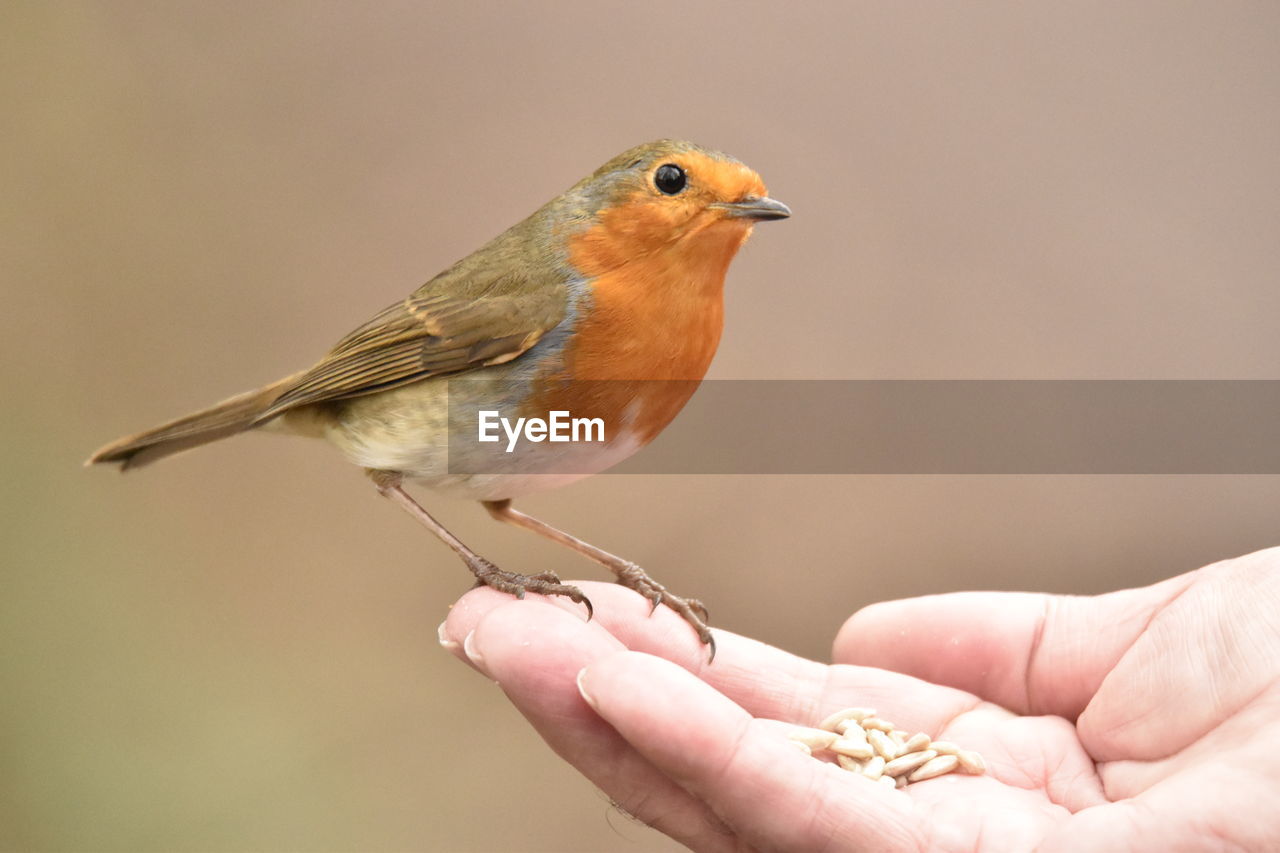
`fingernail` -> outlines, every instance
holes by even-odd
[[[451,652],[456,651],[459,647],[457,641],[448,636],[446,630],[447,619],[439,625],[437,631],[438,641],[442,647]]]
[[[479,670],[487,673],[484,663],[483,656],[479,653],[474,639],[476,631],[472,630],[465,638],[463,642],[463,652],[471,663]]]
[[[575,680],[578,689],[581,696],[586,703],[594,709],[598,708],[594,698],[588,691],[584,683],[587,670],[586,666],[578,672]]]

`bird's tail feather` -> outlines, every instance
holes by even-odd
[[[99,449],[87,460],[86,465],[98,463],[119,463],[122,470],[143,466],[164,457],[233,435],[259,425],[254,421],[297,376],[290,376],[262,388],[237,395],[207,408],[139,433],[121,438]]]

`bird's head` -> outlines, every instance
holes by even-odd
[[[630,149],[609,161],[561,197],[573,213],[567,218],[576,232],[570,239],[574,265],[587,276],[610,271],[632,260],[666,254],[689,261],[707,261],[723,270],[750,234],[755,222],[787,218],[791,214],[786,205],[768,197],[765,185],[757,173],[731,156],[684,141],[660,140]]]

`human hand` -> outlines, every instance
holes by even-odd
[[[583,583],[597,617],[584,623],[580,606],[531,596],[520,602],[485,588],[464,595],[441,628],[442,643],[498,683],[551,747],[607,793],[619,807],[695,850],[768,849],[985,850],[1276,849],[1280,841],[1280,653],[1280,548],[1273,548],[1137,589],[1086,598],[1013,593],[958,593],[871,605],[848,619],[835,641],[833,666],[809,661],[739,635],[716,631],[719,651],[713,665],[684,622],[663,607],[649,617],[647,601],[611,584]],[[986,776],[947,775],[894,791],[800,752],[787,743],[781,722],[813,726],[834,709],[869,705],[899,726],[980,751],[989,767]]]

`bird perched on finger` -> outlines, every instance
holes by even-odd
[[[623,152],[525,219],[352,331],[311,368],[162,425],[115,441],[95,452],[88,463],[119,463],[124,470],[237,433],[258,429],[324,438],[368,472],[379,491],[409,512],[461,557],[478,582],[522,598],[526,591],[567,597],[591,607],[580,590],[549,573],[526,575],[500,569],[456,538],[403,489],[405,481],[419,482],[444,493],[480,501],[495,518],[544,535],[613,570],[619,582],[683,615],[714,655],[714,641],[700,602],[673,594],[636,565],[512,508],[512,499],[604,470],[645,446],[678,414],[704,376],[718,347],[723,321],[723,288],[727,268],[757,222],[787,218],[791,211],[771,197],[757,173],[730,156],[685,141],[659,140]],[[589,412],[613,427],[606,440],[574,448],[572,472],[566,469],[564,448],[535,443],[483,470],[459,470],[463,436],[475,437],[477,412],[499,411],[527,419],[557,412]]]

